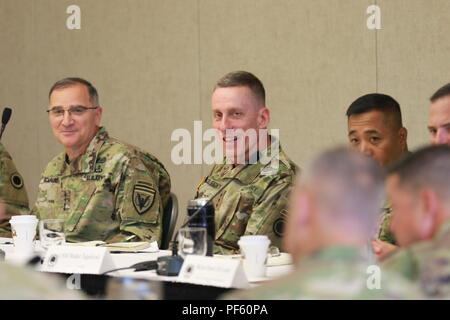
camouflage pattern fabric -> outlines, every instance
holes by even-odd
[[[395,271],[401,273],[406,277],[419,283],[422,290],[427,297],[435,299],[445,298],[450,300],[450,220],[442,225],[433,239],[425,241],[421,241],[407,247],[397,250],[383,260],[382,265],[385,269]]]
[[[273,170],[271,163],[264,165],[259,161],[253,164],[249,164],[213,201],[215,212],[216,238],[214,254],[231,254],[239,251],[238,240],[243,235],[267,235],[271,241],[271,245],[281,248],[281,239],[283,232],[283,225],[287,211],[288,195],[292,186],[296,172],[298,168],[284,153],[279,146],[278,159],[278,169]],[[245,165],[220,164],[213,167],[211,173],[202,180],[197,189],[196,198],[210,198]]]
[[[137,241],[160,241],[163,209],[168,203],[170,192],[170,180],[169,175],[162,164],[152,155],[135,147],[109,137],[105,129],[101,127],[84,154],[69,164],[65,152],[61,153],[48,164],[41,177],[36,205],[32,212],[41,220],[55,218],[64,219],[66,223],[66,237],[68,241],[75,242],[95,240],[102,240],[108,242]]]
[[[394,234],[390,231],[390,227],[392,215],[392,207],[390,203],[387,203],[384,207],[381,216],[380,228],[378,236],[379,239],[394,245],[398,245],[397,244]]]
[[[4,262],[0,262],[0,286],[3,290],[0,290],[0,300],[73,300],[88,299],[83,295],[81,290],[71,290],[66,287],[66,282],[62,280],[60,275],[40,272],[20,266],[9,264]]]
[[[9,221],[12,215],[29,214],[29,207],[27,194],[22,176],[18,173],[11,157],[2,144],[0,142],[0,201],[4,206],[5,211],[0,220],[0,237],[11,237],[11,231]]]
[[[366,283],[373,283],[369,278],[375,273],[366,271],[372,263],[366,260],[357,248],[335,246],[323,249],[311,255],[302,258],[298,263],[294,272],[282,278],[276,279],[269,283],[249,290],[240,290],[228,294],[221,298],[236,300],[279,300],[284,299],[288,300],[303,299],[358,299],[362,300],[371,299],[418,299],[422,298],[417,287],[411,282],[399,275],[388,272],[381,272],[379,288],[373,286],[369,287]]]

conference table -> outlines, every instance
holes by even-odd
[[[125,286],[144,286],[146,283],[149,290],[157,291],[157,295],[152,297],[156,299],[165,299],[169,300],[174,299],[214,299],[234,288],[227,288],[210,285],[200,285],[181,282],[178,276],[162,276],[157,274],[156,270],[140,271],[135,271],[131,269],[111,272],[106,275],[97,274],[80,274],[81,289],[89,296],[96,298],[127,299],[138,299],[138,296],[133,296],[131,292],[126,292]],[[138,253],[130,252],[110,253],[114,268],[112,269],[129,267],[134,264],[145,261],[154,261],[159,257],[172,255],[171,250],[160,250],[156,249],[146,251],[141,249]],[[266,277],[255,280],[249,279],[249,283],[250,287],[257,286],[289,273],[293,268],[290,257],[287,253],[281,253],[276,256],[268,256]],[[0,238],[0,247],[5,253],[5,260],[7,263],[26,264],[25,260],[18,259],[15,250],[12,239],[8,238]],[[35,255],[43,258],[46,252],[39,246],[39,241],[35,241]],[[223,256],[215,254],[214,259],[240,259],[240,255]],[[59,275],[68,279],[72,274],[66,274],[58,273]],[[34,267],[38,270],[38,265]]]

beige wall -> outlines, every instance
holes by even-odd
[[[363,94],[377,91],[393,95],[402,105],[405,123],[409,130],[409,145],[414,147],[427,142],[426,125],[428,98],[438,87],[449,81],[450,59],[450,34],[448,30],[450,11],[450,0],[153,0],[0,0],[0,107],[13,106],[13,115],[3,139],[25,179],[30,198],[34,202],[40,173],[47,162],[62,149],[53,139],[45,112],[48,90],[55,81],[67,76],[79,76],[88,79],[97,87],[104,110],[103,123],[113,136],[148,150],[156,155],[166,166],[172,177],[174,191],[179,196],[181,211],[185,212],[186,201],[194,195],[194,189],[201,176],[207,173],[207,166],[195,165],[176,166],[171,162],[170,151],[175,144],[169,140],[175,128],[187,128],[192,132],[193,120],[204,120],[204,128],[210,126],[210,94],[215,81],[226,72],[239,69],[254,72],[264,82],[272,115],[271,127],[280,129],[282,144],[289,156],[301,166],[316,153],[329,146],[346,142],[346,125],[345,110],[354,99]],[[81,30],[67,30],[66,25],[66,9],[71,3],[81,6]],[[366,8],[376,2],[381,8],[381,31],[368,30]]]

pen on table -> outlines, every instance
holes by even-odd
[[[152,252],[142,251],[108,251],[112,254],[120,254],[129,253],[127,254],[134,253],[150,253]]]

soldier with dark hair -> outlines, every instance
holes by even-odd
[[[351,146],[370,157],[374,158],[382,167],[386,167],[398,159],[408,151],[407,144],[407,129],[403,126],[400,105],[396,100],[385,94],[374,93],[362,96],[355,100],[349,107],[346,113],[348,120],[348,138]],[[376,255],[381,256],[396,248],[396,244],[395,237],[389,229],[392,208],[388,201],[383,207],[380,222],[380,226],[377,239],[373,241],[373,248]]]

